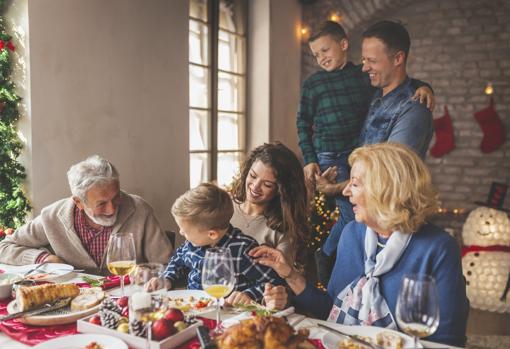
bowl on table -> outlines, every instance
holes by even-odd
[[[0,274],[0,300],[9,298],[11,296],[12,288],[13,284],[18,281],[22,279],[20,275],[8,273],[2,273],[4,274]]]

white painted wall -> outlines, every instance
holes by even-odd
[[[169,211],[174,199],[189,187],[188,136],[188,0],[108,0],[38,0],[28,2],[30,39],[31,149],[32,201],[35,213],[48,204],[70,194],[65,177],[69,166],[95,153],[105,156],[117,166],[121,175],[121,185],[124,190],[141,195],[152,205],[163,227],[174,227]]]
[[[249,33],[249,45],[248,88],[249,92],[248,115],[248,150],[265,142],[279,140],[300,155],[297,138],[296,117],[300,93],[301,49],[301,42],[298,33],[301,20],[301,6],[298,1],[292,0],[252,0],[250,4]]]

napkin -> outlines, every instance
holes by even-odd
[[[107,276],[103,278],[100,279],[103,280],[103,285],[102,283],[101,287],[103,290],[107,290],[113,288],[120,287],[120,276]],[[90,288],[91,286],[89,283],[85,282],[81,283],[77,283],[75,284],[81,288]],[[124,278],[124,285],[128,285],[130,284],[130,280],[129,275],[125,275]]]

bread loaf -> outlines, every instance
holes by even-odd
[[[74,298],[80,294],[80,290],[78,286],[74,284],[45,284],[41,285],[28,287],[21,287],[16,290],[16,302],[19,311],[24,311],[40,307],[45,304],[54,302],[61,299],[68,298]]]
[[[94,288],[84,289],[81,290],[81,294],[74,298],[71,302],[71,311],[79,311],[89,309],[101,303],[101,302],[105,297],[105,292],[101,288],[95,287]]]

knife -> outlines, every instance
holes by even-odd
[[[0,317],[0,322],[17,318],[36,315],[66,307],[70,302],[71,298],[66,298],[57,301],[53,303],[49,303],[44,305],[40,308],[19,312],[14,313]]]
[[[346,333],[342,332],[338,330],[322,324],[321,323],[317,323],[318,326],[333,332],[337,334],[348,338],[355,342],[374,349],[384,349],[383,347],[364,340],[359,338],[356,336],[350,335]]]

